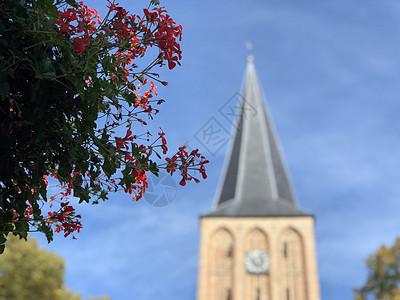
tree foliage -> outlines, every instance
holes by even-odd
[[[364,286],[358,289],[354,289],[356,300],[376,299],[381,300],[393,300],[400,299],[400,238],[397,238],[392,246],[382,246],[373,254],[368,257],[366,262],[368,270],[368,274],[367,281]]]
[[[27,242],[13,236],[7,240],[7,248],[0,257],[0,300],[24,300],[28,299],[53,300],[81,300],[81,296],[66,289],[63,281],[65,269],[65,265],[63,259],[52,252],[48,252],[43,248],[38,248],[38,241],[35,239],[28,239]],[[109,296],[100,298],[90,298],[94,300],[109,300]]]
[[[82,202],[96,203],[107,198],[108,193],[122,190],[132,195],[136,201],[141,198],[147,187],[147,172],[158,174],[160,167],[171,173],[178,171],[182,177],[180,184],[185,185],[188,180],[198,181],[189,170],[195,169],[206,179],[204,165],[209,162],[195,150],[189,153],[183,146],[171,157],[166,156],[168,150],[164,132],[150,133],[145,126],[159,112],[157,107],[165,100],[157,98],[156,83],[167,85],[154,70],[165,65],[172,70],[181,60],[180,42],[183,28],[176,24],[163,7],[152,7],[159,1],[152,1],[148,8],[137,14],[131,14],[114,2],[108,1],[108,14],[101,20],[97,11],[73,0],[0,0],[0,254],[10,231],[24,239],[31,230],[44,232],[50,243],[53,231],[63,232],[65,236],[81,229],[80,219],[68,197],[72,195]]]

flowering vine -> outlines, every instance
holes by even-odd
[[[25,237],[28,232],[34,230],[43,232],[51,242],[53,231],[62,232],[67,236],[81,230],[82,224],[69,197],[74,196],[81,202],[97,203],[101,200],[106,200],[109,192],[123,191],[132,195],[133,200],[139,201],[148,186],[147,179],[148,171],[156,175],[162,167],[171,175],[176,172],[181,176],[180,184],[184,186],[189,181],[200,182],[192,171],[197,171],[202,178],[206,178],[205,165],[209,162],[196,150],[189,152],[183,146],[171,157],[166,157],[168,150],[166,135],[162,129],[155,135],[145,129],[148,121],[153,119],[165,99],[159,99],[156,84],[168,85],[158,75],[154,68],[167,66],[170,71],[180,64],[182,53],[180,46],[182,35],[182,26],[175,23],[164,7],[154,6],[155,0],[139,14],[131,14],[116,2],[108,0],[106,17],[101,18],[95,9],[87,7],[84,3],[71,0],[47,1],[8,1],[0,3],[0,45],[7,45],[7,49],[0,48],[1,71],[0,76],[0,152],[3,168],[0,172],[0,251],[4,250],[4,243],[9,232]],[[57,192],[49,183],[57,182]],[[48,198],[47,191],[54,193]]]

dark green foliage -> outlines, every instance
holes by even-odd
[[[47,190],[43,176],[56,172],[60,185],[72,183],[74,196],[87,203],[94,196],[94,204],[99,199],[106,199],[108,190],[101,186],[98,176],[104,173],[109,177],[114,174],[121,165],[117,150],[105,128],[101,138],[96,128],[99,115],[110,113],[109,105],[103,101],[105,95],[115,102],[117,107],[125,92],[120,78],[116,78],[116,84],[110,84],[107,69],[112,69],[117,73],[122,71],[112,64],[112,58],[100,55],[95,44],[83,54],[79,54],[73,49],[74,43],[60,33],[54,22],[59,16],[56,5],[51,0],[0,0],[0,254],[3,249],[7,234],[12,232],[24,239],[32,226],[45,233],[49,241],[53,240],[51,226],[42,215],[41,202],[47,202]],[[33,219],[29,220],[23,215],[29,206],[28,201],[33,207]],[[69,0],[65,2],[76,7],[75,1]],[[86,82],[89,78],[93,81],[90,87]],[[104,73],[97,74],[101,65]],[[128,103],[135,100],[129,95]],[[142,168],[147,168],[147,161]],[[132,181],[132,177],[125,180]]]
[[[146,125],[140,113],[151,119],[159,110],[152,107],[152,103],[163,103],[153,98],[157,93],[153,82],[148,82],[148,91],[140,91],[150,78],[165,85],[151,69],[156,66],[167,66],[172,70],[181,60],[180,40],[183,28],[174,22],[163,8],[143,9],[144,16],[130,14],[122,8],[110,2],[105,19],[100,20],[96,12],[83,4],[70,0],[0,0],[0,254],[4,249],[4,244],[9,233],[25,238],[31,230],[44,232],[50,243],[53,230],[64,233],[64,237],[83,227],[67,197],[74,196],[81,202],[97,203],[101,200],[106,200],[108,193],[121,190],[131,194],[136,201],[142,196],[147,186],[146,171],[157,175],[160,166],[172,173],[178,170],[183,178],[181,182],[196,179],[188,173],[188,169],[198,170],[206,179],[204,164],[209,162],[195,150],[188,154],[182,146],[172,159],[168,158],[158,165],[150,159],[153,154],[162,159],[157,150],[162,148],[162,153],[166,154],[166,142],[163,131],[150,142],[151,133],[145,131],[132,133],[131,126],[134,121]],[[145,67],[139,68],[136,61],[144,56],[149,46],[159,50]],[[60,190],[49,195],[48,179],[53,184],[57,183]],[[115,130],[121,126],[126,127],[121,138]],[[144,139],[149,145],[141,144]]]

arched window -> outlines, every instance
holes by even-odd
[[[245,260],[246,275],[245,282],[245,294],[248,300],[270,300],[270,286],[269,263],[270,258],[269,255],[269,247],[266,235],[262,230],[257,228],[250,231],[247,237],[245,244],[246,255]]]
[[[304,265],[304,252],[302,239],[298,232],[293,229],[288,229],[282,234],[280,242],[280,271],[281,293],[281,298],[285,300],[306,300],[305,268]]]
[[[213,259],[211,283],[211,300],[233,300],[232,296],[233,274],[233,257],[234,253],[233,244],[233,239],[231,234],[228,230],[224,229],[219,229],[215,234],[213,238],[212,245],[212,251]]]

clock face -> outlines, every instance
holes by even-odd
[[[269,255],[268,251],[248,251],[246,252],[245,261],[246,270],[248,273],[255,274],[267,274],[269,271]]]

